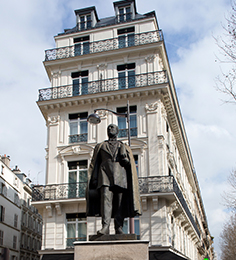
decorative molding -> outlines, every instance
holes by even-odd
[[[52,216],[52,205],[50,204],[46,204],[46,210],[49,218],[53,217]]]
[[[58,125],[58,124],[60,120],[60,116],[59,115],[55,116],[50,116],[52,117],[48,116],[47,122],[47,126]]]
[[[158,149],[163,149],[165,144],[164,140],[164,136],[163,135],[159,135],[157,136],[158,142]]]
[[[156,211],[158,210],[158,196],[153,196],[152,199],[153,206],[153,210]]]
[[[105,70],[107,67],[107,63],[103,63],[98,65],[97,64],[97,69],[100,70]]]
[[[80,154],[81,148],[79,145],[77,146],[72,146],[72,150],[74,154]]]
[[[147,211],[147,197],[141,197],[142,207],[143,211]]]
[[[55,203],[55,207],[58,215],[62,215],[61,207],[60,203]]]
[[[153,103],[152,103],[148,105],[148,104],[145,105],[146,113],[156,113],[157,111],[158,105],[158,101],[157,101]]]
[[[156,55],[152,54],[154,55],[150,55],[146,57],[145,56],[145,61],[148,63],[154,62],[154,60],[156,57]]]

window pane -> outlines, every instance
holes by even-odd
[[[138,239],[140,239],[140,229],[139,222],[139,218],[135,218],[134,221],[135,234],[136,234]]]
[[[87,121],[80,121],[80,134],[83,134],[88,132],[88,125]]]
[[[134,46],[135,44],[135,35],[133,34],[128,34],[128,46],[131,47],[129,46]]]
[[[67,224],[67,238],[75,238],[76,236],[76,224],[74,223],[72,224]]]
[[[70,122],[70,135],[74,135],[78,134],[78,122],[77,121],[75,122]]]
[[[131,88],[135,87],[135,72],[133,69],[132,71],[128,71],[128,87]]]
[[[74,79],[73,82],[73,96],[81,95],[80,94],[80,84],[79,79]]]
[[[126,44],[126,37],[124,34],[123,36],[119,36],[118,38],[119,48],[125,48],[126,46],[125,42]]]
[[[78,223],[78,240],[81,241],[86,241],[87,231],[87,224],[85,223]]]
[[[81,91],[82,95],[87,94],[88,94],[88,78],[86,77],[87,78],[82,78],[82,90]]]
[[[131,20],[131,11],[130,7],[127,7],[126,10],[126,21]]]
[[[132,128],[136,128],[137,126],[137,122],[136,115],[130,115],[130,127]]]
[[[76,185],[77,179],[77,172],[75,171],[71,172],[69,172],[69,180],[68,195],[69,198],[74,198],[76,197],[77,187],[77,183]]]
[[[126,234],[128,234],[128,221],[126,218],[124,221],[123,228],[123,232]]]
[[[123,89],[126,88],[126,83],[125,72],[119,72],[118,75],[118,81],[119,89]]]
[[[89,42],[84,42],[83,45],[83,54],[88,54],[90,52],[89,49]]]
[[[120,117],[118,117],[118,128],[121,129],[126,129],[126,118]]]
[[[77,56],[81,55],[81,44],[75,44],[74,49],[75,47],[75,54],[73,55]]]

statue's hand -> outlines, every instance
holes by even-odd
[[[121,165],[124,167],[130,164],[130,162],[128,158],[126,157],[121,160]]]

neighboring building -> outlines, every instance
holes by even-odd
[[[21,186],[22,184],[15,174],[11,171],[10,166],[10,157],[5,155],[6,156],[0,156],[0,210],[0,251],[2,259],[19,260],[20,252],[20,233],[21,225],[20,227],[21,213],[21,205],[20,201],[21,193]]]
[[[98,112],[102,119],[101,124],[96,126],[87,123],[87,116],[99,108],[105,108],[118,112],[127,112],[127,100],[130,104],[131,134],[131,148],[135,158],[139,178],[143,215],[135,219],[135,231],[140,239],[150,241],[150,259],[190,259],[199,260],[205,258],[214,259],[213,242],[211,237],[189,146],[171,73],[162,33],[159,29],[155,13],[137,14],[135,0],[113,2],[115,15],[107,18],[100,19],[94,7],[75,10],[76,26],[55,36],[56,49],[46,50],[44,65],[52,87],[45,89],[40,89],[38,105],[46,121],[48,130],[46,182],[46,186],[36,186],[33,191],[33,203],[43,217],[43,238],[41,254],[44,259],[55,259],[63,253],[64,259],[73,259],[73,244],[74,240],[85,241],[101,227],[100,218],[91,217],[87,218],[85,212],[86,206],[85,193],[87,178],[87,171],[95,145],[107,138],[106,129],[110,123],[118,124],[120,129],[119,139],[127,143],[127,125],[125,119],[101,110]],[[128,230],[128,221],[123,229]]]
[[[10,156],[0,156],[0,163],[1,170],[0,177],[0,249],[1,255],[0,259],[7,260],[39,260],[39,255],[37,251],[41,248],[42,238],[42,218],[35,207],[31,206],[31,198],[32,190],[30,186],[30,181],[23,172],[22,174],[16,165],[15,170],[10,169]]]

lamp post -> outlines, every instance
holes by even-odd
[[[118,113],[112,110],[104,108],[99,108],[94,110],[94,113],[90,114],[87,119],[88,122],[92,124],[96,124],[96,125],[100,123],[101,121],[101,119],[98,114],[95,113],[100,110],[104,110],[112,113],[119,117],[126,117],[128,128],[128,145],[131,146],[130,131],[130,114],[129,101],[127,101],[127,113]],[[134,218],[130,218],[129,221],[130,230],[130,234],[134,234]]]

